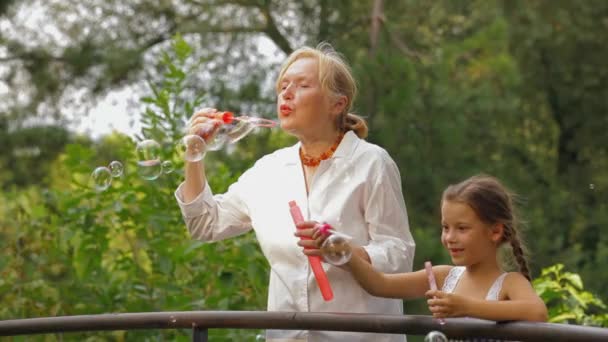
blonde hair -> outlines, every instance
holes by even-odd
[[[364,119],[359,116],[349,112],[356,97],[357,93],[357,89],[356,82],[353,76],[350,68],[341,55],[335,51],[329,43],[320,43],[316,48],[306,47],[301,47],[290,54],[283,64],[278,76],[276,83],[276,89],[279,94],[281,87],[281,81],[286,71],[296,60],[304,58],[312,58],[318,62],[318,78],[323,93],[333,97],[344,96],[347,100],[346,105],[337,118],[336,126],[339,131],[343,132],[351,130],[355,132],[359,138],[366,138],[368,133],[368,128]]]
[[[519,224],[514,203],[514,199],[515,195],[510,191],[495,178],[487,175],[477,175],[457,184],[451,185],[443,191],[442,201],[454,201],[464,203],[470,206],[484,223],[491,224],[500,223],[504,226],[501,244],[509,243],[515,260],[519,267],[519,271],[529,280],[531,280],[530,272],[526,256],[526,249],[521,237],[521,233],[519,229]]]

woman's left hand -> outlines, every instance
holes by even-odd
[[[301,238],[300,239],[297,244],[305,249],[303,249],[303,254],[310,256],[322,256],[320,248],[328,235],[321,232],[319,228],[320,224],[315,221],[305,221],[296,225],[297,229],[294,235]]]
[[[463,296],[436,290],[428,290],[425,295],[428,298],[427,303],[434,318],[459,317],[467,316],[469,311],[469,307],[471,304],[471,300]]]

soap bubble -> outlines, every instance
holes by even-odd
[[[208,139],[204,139],[207,146],[207,150],[212,151],[217,151],[223,148],[227,144],[228,140],[228,135],[227,137],[228,129],[227,125],[223,125],[218,128],[216,133]]]
[[[252,122],[246,121],[237,121],[235,120],[232,124],[226,125],[227,129],[226,136],[227,134],[227,141],[231,143],[235,143],[237,142],[249,134],[256,126]]]
[[[149,180],[153,180],[159,177],[162,171],[161,161],[160,159],[161,147],[156,141],[149,139],[148,140],[144,140],[138,143],[136,147],[136,151],[138,174],[143,178]]]
[[[162,173],[167,174],[168,174],[174,171],[174,167],[172,163],[173,162],[166,160],[168,161],[163,161],[161,164]]]
[[[327,238],[323,243],[320,250],[321,250],[323,257],[326,262],[336,266],[342,265],[346,263],[351,259],[352,255],[352,250],[348,242],[349,238],[339,233],[335,232],[328,236]]]
[[[109,165],[109,167],[108,167],[111,173],[111,176],[115,178],[118,177],[120,177],[123,173],[124,168],[121,162],[117,161],[112,161]]]
[[[162,171],[162,166],[161,161],[156,159],[157,160],[152,160],[138,161],[137,163],[138,169],[138,173],[141,178],[148,180],[155,180],[161,175]]]
[[[425,336],[424,341],[427,342],[447,342],[448,340],[446,336],[441,332],[437,331],[431,331]]]
[[[210,120],[198,124],[194,126],[194,131],[196,135],[203,139],[206,145],[206,149],[212,151],[216,151],[222,148],[225,144],[227,140],[226,133],[226,129],[220,120]]]
[[[207,148],[205,142],[202,138],[197,135],[186,135],[181,141],[181,146],[183,151],[184,159],[189,162],[197,162],[203,159],[206,153]]]
[[[149,139],[141,141],[137,144],[136,149],[136,155],[138,161],[143,161],[160,160],[161,147],[160,144],[153,140]]]
[[[112,175],[110,170],[106,167],[97,167],[92,173],[91,177],[95,188],[98,191],[104,191],[110,187],[112,180]]]

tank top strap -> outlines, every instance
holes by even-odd
[[[456,266],[451,269],[445,279],[441,290],[444,292],[448,293],[452,293],[465,270],[466,268],[462,266]]]
[[[499,295],[502,288],[502,285],[505,278],[508,273],[505,272],[500,275],[495,281],[489,290],[487,296],[486,295],[486,300],[493,300],[495,301],[499,299]]]

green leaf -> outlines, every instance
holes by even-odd
[[[186,58],[190,56],[192,52],[192,48],[190,46],[183,38],[180,34],[176,34],[174,37],[173,42],[173,50],[175,53],[178,59],[183,62]]]
[[[577,319],[577,317],[575,314],[569,313],[563,313],[556,316],[550,317],[549,322],[552,323],[568,323],[568,321]]]

